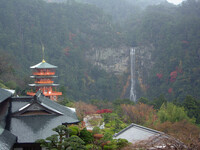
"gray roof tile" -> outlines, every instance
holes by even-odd
[[[1,88],[0,89],[0,103],[7,99],[8,98],[12,96],[12,93],[8,91]]]
[[[132,123],[132,124],[118,133],[114,135],[114,138],[117,139],[121,138],[126,139],[130,142],[133,143],[140,142],[138,141],[146,140],[152,137],[160,136],[161,135],[165,135],[163,134],[165,133],[161,132],[148,128],[146,128],[146,127],[135,124]]]
[[[40,104],[45,107],[47,105],[48,109],[55,110],[60,112],[63,114],[51,115],[42,115],[22,116],[12,116],[11,120],[11,124],[10,128],[12,133],[18,137],[18,142],[21,143],[27,143],[34,142],[38,139],[45,138],[56,133],[51,130],[57,126],[66,123],[78,123],[79,121],[74,111],[49,99],[43,95],[39,90],[34,97],[26,99],[24,99],[20,101],[20,97],[13,100],[12,111],[13,112],[19,111],[20,107],[22,108],[28,104],[30,104],[36,101]]]
[[[0,150],[11,150],[11,149],[16,141],[17,141],[17,137],[8,131],[6,130],[0,129],[4,131],[1,133],[0,134]]]

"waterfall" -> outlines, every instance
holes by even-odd
[[[131,71],[131,83],[130,96],[130,100],[136,102],[136,96],[135,81],[135,48],[133,49],[132,47],[130,50],[130,55],[131,65],[130,63],[131,69],[130,67]]]

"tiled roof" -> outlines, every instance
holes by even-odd
[[[133,143],[140,142],[138,141],[146,140],[152,137],[156,137],[157,135],[157,137],[161,135],[165,135],[163,134],[165,133],[161,132],[148,128],[132,123],[132,124],[118,133],[114,135],[114,138],[117,139],[121,138],[126,139],[130,142]]]
[[[18,97],[12,98],[12,103],[11,112],[13,112],[20,111],[18,110],[28,104],[30,104],[30,102],[32,98],[31,96],[27,97],[23,97],[25,98]]]
[[[0,88],[0,103],[7,99],[8,98],[12,96],[12,93],[4,89]]]
[[[168,141],[170,145],[170,141],[173,141],[173,143],[178,145],[184,148],[185,149],[187,149],[187,146],[183,143],[177,139],[162,132],[155,130],[142,126],[133,123],[118,133],[116,133],[113,137],[114,139],[118,139],[120,138],[125,139],[134,144],[139,144],[141,141],[144,145],[149,146],[149,149],[156,149],[154,148],[157,147],[165,147],[166,145],[166,141]],[[154,146],[155,146],[155,147],[151,147]]]
[[[41,69],[45,68],[50,69],[57,68],[57,66],[52,65],[46,62],[41,62],[35,65],[30,67],[30,68],[34,69],[34,68],[38,69],[36,68]]]
[[[17,137],[8,131],[1,128],[0,131],[0,150],[11,150],[12,146],[13,148],[14,143],[16,143],[17,139]]]
[[[57,126],[66,123],[78,123],[79,121],[76,115],[76,112],[45,97],[41,92],[37,92],[35,96],[31,98],[30,97],[26,99],[20,100],[20,98],[15,98],[12,103],[12,113],[16,113],[16,112],[26,108],[27,104],[30,104],[36,101],[37,101],[38,104],[42,104],[40,105],[49,109],[50,109],[55,112],[61,112],[56,114],[50,115],[41,115],[21,116],[12,116],[11,120],[11,124],[10,128],[12,133],[18,137],[18,142],[21,143],[30,143],[34,142],[38,139],[45,138],[56,133],[51,130]]]

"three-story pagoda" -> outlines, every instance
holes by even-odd
[[[38,90],[42,91],[45,96],[50,98],[52,100],[57,101],[59,95],[62,95],[62,92],[58,92],[57,93],[56,88],[59,84],[54,84],[53,78],[58,77],[56,76],[55,75],[55,68],[56,70],[57,66],[52,65],[48,63],[43,59],[39,64],[29,67],[34,70],[33,71],[32,76],[29,76],[35,80],[34,84],[30,84],[28,85],[35,88],[35,92],[27,92],[27,95],[34,96]]]

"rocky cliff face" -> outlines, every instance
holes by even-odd
[[[107,71],[108,72],[112,72],[116,74],[117,75],[121,75],[126,72],[130,70],[128,69],[129,65],[129,49],[131,48],[124,46],[122,46],[118,48],[93,48],[90,50],[86,52],[86,58],[94,65],[98,66],[103,69]]]
[[[148,78],[150,74],[150,72],[154,64],[154,61],[152,59],[152,53],[154,50],[155,49],[153,45],[148,45],[144,46],[141,46],[135,47],[136,55],[136,75],[137,81],[136,81],[137,83],[140,87],[143,92],[145,92],[147,90],[148,86],[147,84]]]
[[[98,66],[108,72],[112,72],[116,74],[121,75],[125,73],[129,72],[130,64],[130,47],[124,46],[122,46],[118,48],[93,48],[85,53],[86,58],[94,65]],[[152,67],[153,66],[152,55],[151,55],[154,49],[153,45],[150,45],[146,46],[141,46],[135,47],[136,53],[136,71],[139,73],[143,72],[144,73],[148,73],[149,71]]]
[[[118,48],[93,48],[85,53],[86,58],[94,65],[95,65],[107,71],[107,72],[111,72],[117,75],[122,75],[126,73],[129,74],[130,72],[130,47],[124,46],[122,46]],[[155,49],[153,45],[147,45],[145,46],[141,46],[135,47],[135,55],[136,61],[135,59],[136,83],[136,87],[140,87],[135,90],[145,92],[148,87],[147,84],[146,85],[150,72],[151,68],[153,67],[154,63],[152,59],[152,53]],[[125,86],[124,84],[124,89],[121,95],[122,98],[127,97],[124,95],[128,95],[129,89],[127,85],[129,85],[130,79],[130,75],[127,79]]]

